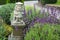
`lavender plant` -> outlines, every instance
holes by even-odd
[[[26,12],[26,9],[24,12],[25,16],[24,17],[25,19],[24,20],[27,25],[27,28],[26,26],[24,30],[26,34],[27,30],[29,31],[29,29],[31,26],[32,28],[34,24],[38,22],[39,23],[45,24],[46,23],[55,24],[59,24],[60,22],[59,21],[55,16],[55,14],[52,14],[54,16],[49,15],[51,14],[46,13],[42,10],[42,14],[40,10],[35,9],[35,5],[34,8],[29,8]]]

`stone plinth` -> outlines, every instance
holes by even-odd
[[[23,36],[23,32],[22,29],[17,29],[19,30],[14,30],[13,33],[14,36]]]
[[[12,33],[11,34],[10,36],[9,34],[8,40],[23,40],[23,29],[14,30],[16,29],[14,29]]]
[[[23,36],[10,36],[14,34],[12,34],[10,35],[9,34],[8,40],[23,40]]]

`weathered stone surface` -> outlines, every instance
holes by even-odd
[[[8,40],[23,40],[23,36],[13,36],[13,34],[11,34],[10,36],[9,34]]]
[[[25,27],[25,24],[22,18],[24,17],[22,15],[24,11],[24,7],[23,3],[17,2],[15,7],[13,19],[11,22],[11,25],[14,26],[23,26],[24,25]]]
[[[23,30],[21,29],[15,30],[14,28],[13,35],[16,36],[23,36]]]

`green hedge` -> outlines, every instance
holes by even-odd
[[[6,0],[0,0],[0,6],[2,4],[6,4]]]
[[[19,2],[24,2],[24,0],[0,0],[0,5],[8,3],[12,3]]]
[[[46,4],[53,4],[57,2],[57,0],[42,0],[40,1],[43,5]]]

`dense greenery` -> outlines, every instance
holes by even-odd
[[[2,4],[6,4],[6,0],[0,0],[0,6]]]
[[[4,23],[0,23],[0,40],[6,40],[8,35],[13,31],[12,27]]]
[[[15,4],[5,4],[7,5],[3,5],[0,9],[0,15],[3,19],[5,23],[10,24],[10,13],[13,12]]]
[[[10,0],[10,3],[20,2],[24,2],[24,0]]]
[[[8,3],[12,3],[19,2],[24,2],[24,0],[0,0],[0,5]]]
[[[35,5],[34,8],[33,7],[25,7],[26,8],[26,10],[24,10],[24,15],[23,15],[25,19],[24,19],[24,21],[26,24],[30,24],[26,26],[27,27],[28,26],[28,28],[29,30],[28,29],[25,38],[24,38],[25,40],[59,40],[60,39],[59,37],[60,37],[60,25],[59,24],[56,24],[57,22],[56,22],[57,20],[49,16],[48,18],[48,14],[47,13],[45,14],[44,12],[41,14],[41,11],[37,9],[37,10],[35,9]],[[10,25],[10,15],[12,19],[12,16],[13,16],[14,5],[15,6],[15,4],[7,4],[2,6],[0,9],[0,15],[2,18],[4,22],[4,23],[0,24],[0,40],[5,40],[7,35],[8,36],[12,32],[13,29],[12,28],[11,26],[9,26]],[[3,2],[9,3],[9,2],[12,2],[14,3],[17,2],[15,0],[11,0],[9,1],[8,0]],[[47,2],[44,2],[44,0],[42,0],[42,2],[43,4],[50,3],[51,0]],[[51,2],[55,3],[56,1],[55,0]],[[44,24],[44,22],[47,22]],[[53,24],[50,24],[50,23],[53,23]],[[37,22],[39,22],[38,24]],[[5,3],[2,3],[5,4]],[[26,21],[28,21],[26,22]],[[51,22],[51,21],[53,21]],[[50,22],[48,23],[48,22]],[[19,0],[20,1],[20,0]],[[46,1],[46,0],[45,0]],[[44,3],[43,2],[44,2]],[[27,10],[27,11],[26,11]],[[50,18],[49,18],[50,17]],[[6,24],[5,24],[6,23]],[[43,23],[43,24],[42,24]],[[8,24],[8,25],[7,25]]]
[[[53,4],[57,2],[57,0],[42,0],[40,1],[43,5],[46,4]]]
[[[26,34],[25,38],[23,39],[28,40],[59,40],[60,38],[59,34],[60,36],[60,25],[56,24],[44,24],[36,23],[35,25],[34,23],[34,27],[33,25]]]
[[[56,5],[60,5],[60,0],[57,0],[57,1]]]
[[[24,1],[30,1],[28,0],[0,0],[0,4],[12,3],[19,2],[23,2],[24,4]],[[37,0],[39,1],[43,4],[50,4],[55,3],[59,0]],[[31,1],[33,0],[29,0]]]

